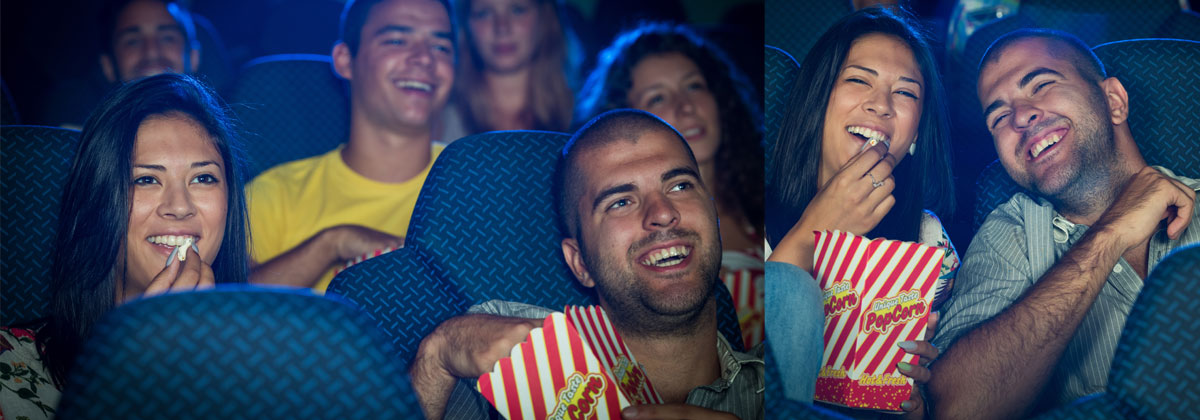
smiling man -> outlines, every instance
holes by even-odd
[[[258,176],[248,187],[251,223],[253,269],[251,281],[309,287],[323,292],[332,278],[335,267],[374,250],[401,247],[419,191],[442,146],[432,144],[432,122],[446,104],[454,78],[453,65],[455,47],[448,4],[437,0],[365,0],[348,2],[342,17],[342,39],[332,50],[335,71],[350,82],[351,110],[348,143],[323,155],[280,165]]]
[[[978,92],[999,159],[1010,177],[1035,195],[1017,194],[990,214],[968,249],[955,286],[955,295],[944,311],[935,343],[944,353],[933,365],[930,386],[936,416],[950,418],[1022,418],[1103,390],[1125,320],[1149,271],[1172,249],[1200,241],[1195,200],[1200,181],[1179,176],[1165,168],[1146,165],[1127,123],[1132,107],[1120,80],[1105,77],[1102,64],[1080,40],[1066,33],[1024,29],[996,40],[981,62]]]
[[[598,116],[579,131],[566,146],[555,175],[563,255],[579,283],[597,291],[598,300],[667,405],[633,407],[622,413],[628,418],[762,418],[763,363],[761,357],[735,352],[717,331],[714,291],[722,253],[715,208],[710,194],[700,179],[697,163],[683,138],[661,119],[641,111],[617,110]],[[413,383],[428,418],[479,418],[488,412],[487,402],[468,386],[459,384],[458,378],[474,379],[487,372],[549,314],[551,310],[514,303],[492,301],[471,309],[472,314],[449,319],[423,340],[412,368]]]

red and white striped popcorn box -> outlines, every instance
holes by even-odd
[[[825,347],[822,368],[817,382],[815,399],[842,406],[900,412],[900,404],[910,397],[913,381],[900,373],[896,365],[901,362],[917,365],[919,357],[905,352],[897,346],[897,342],[923,339],[930,309],[937,287],[944,248],[909,242],[881,239],[872,240],[845,232],[816,232],[814,271],[824,293],[825,327],[824,333]]]
[[[334,273],[335,276],[339,274],[343,271],[355,265],[372,258],[394,251],[399,248],[386,247],[385,248],[379,249],[373,251],[359,256],[352,260],[346,262],[343,266],[336,269]]]
[[[476,388],[506,419],[553,419],[620,418],[620,410],[632,404],[621,392],[616,381],[589,347],[565,314],[555,312],[545,319],[542,327],[531,330],[526,340],[514,347],[509,357],[499,360],[493,370],[479,378]]]
[[[734,306],[742,333],[743,344],[748,348],[752,348],[763,341],[765,328],[764,279],[763,257],[759,255],[751,255],[741,252],[730,251],[722,254],[722,266],[721,279],[732,295]]]
[[[663,402],[651,384],[642,367],[636,360],[611,323],[604,310],[598,306],[567,306],[564,311],[593,353],[597,355],[602,364],[616,381],[622,393],[634,404],[659,404]]]

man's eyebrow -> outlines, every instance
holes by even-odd
[[[181,33],[184,31],[181,25],[175,24],[165,24],[157,26],[157,31],[177,31]]]
[[[450,32],[437,31],[433,33],[436,38],[441,38],[452,42],[454,41],[454,37],[452,33]]]
[[[1045,74],[1052,74],[1060,77],[1064,76],[1060,73],[1051,69],[1043,67],[1039,67],[1025,75],[1018,83],[1018,88],[1023,89],[1035,78],[1040,75]]]
[[[998,99],[989,104],[983,112],[983,116],[985,120],[985,124],[989,115],[997,109],[1005,105],[1007,103]]]
[[[386,25],[374,32],[373,36],[378,36],[390,32],[410,33],[415,32],[413,28],[409,26],[397,25]]]
[[[627,183],[625,184],[617,185],[601,191],[593,201],[592,209],[593,213],[602,203],[608,197],[612,195],[633,191],[637,188],[632,183]]]
[[[696,170],[692,168],[688,167],[679,167],[668,171],[663,174],[662,179],[664,181],[680,176],[691,176],[698,179],[700,178]]]

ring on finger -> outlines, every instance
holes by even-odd
[[[873,188],[877,188],[883,185],[884,183],[876,180],[872,173],[868,172],[867,174],[870,178],[872,182],[871,184]]]

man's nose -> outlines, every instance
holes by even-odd
[[[665,229],[673,227],[679,223],[680,215],[674,204],[670,199],[663,194],[656,194],[647,196],[645,204],[644,228],[648,230],[656,230]]]

